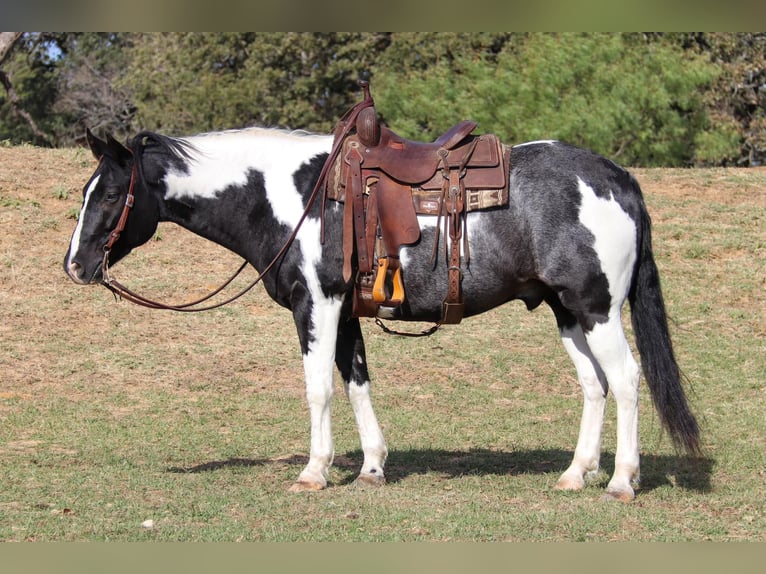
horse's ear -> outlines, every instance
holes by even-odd
[[[97,137],[88,129],[86,129],[86,140],[95,158],[100,160],[104,157],[108,157],[116,162],[123,167],[128,166],[132,158],[132,154],[129,149],[112,137],[112,135],[107,133],[106,140],[102,140]]]
[[[132,158],[132,152],[126,147],[115,139],[111,134],[107,133],[106,145],[108,146],[108,150],[107,154],[113,159],[117,161],[120,166],[125,167],[129,164]]]
[[[90,130],[91,129],[86,128],[86,141],[91,151],[96,159],[99,160],[104,156],[107,146],[106,142],[96,137]]]

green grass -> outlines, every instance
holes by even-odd
[[[225,309],[192,316],[142,309],[117,301],[104,288],[78,288],[63,275],[61,263],[74,222],[66,217],[80,199],[74,185],[40,189],[37,198],[3,184],[0,222],[6,230],[0,248],[0,541],[71,541],[88,540],[133,541],[624,541],[764,541],[766,515],[761,491],[766,475],[764,272],[764,200],[762,173],[740,170],[645,170],[639,174],[655,224],[654,240],[679,361],[691,384],[690,398],[703,427],[704,459],[676,456],[653,413],[645,387],[641,391],[642,485],[633,504],[610,504],[600,501],[614,463],[615,404],[609,402],[604,430],[602,472],[581,493],[561,493],[551,488],[572,457],[582,401],[572,367],[560,344],[550,311],[529,312],[518,302],[418,341],[391,337],[364,321],[376,409],[389,446],[388,484],[381,488],[360,488],[352,484],[362,460],[352,414],[339,386],[333,411],[336,458],[328,490],[298,495],[286,491],[307,460],[308,426],[299,349],[290,315],[272,304],[261,289]],[[152,241],[113,270],[120,280],[151,295],[181,302],[203,293],[236,268],[238,259],[180,230],[162,226],[162,241]],[[67,168],[84,183],[91,167],[79,155],[69,154]],[[182,266],[174,256],[183,248],[198,264]],[[666,191],[668,176],[687,193]]]

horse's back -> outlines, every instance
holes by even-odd
[[[591,188],[597,197],[605,199],[613,198],[631,216],[638,215],[642,201],[640,189],[629,172],[605,157],[583,148],[556,141],[542,141],[517,145],[511,149],[510,200],[521,203],[527,210],[527,216],[536,213],[554,218],[554,222],[569,220],[579,213],[582,197],[582,183]]]

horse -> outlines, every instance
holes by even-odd
[[[65,272],[76,284],[109,284],[106,270],[153,237],[159,222],[170,221],[237,254],[262,274],[260,278],[269,297],[292,313],[302,354],[310,427],[310,459],[289,489],[296,492],[325,489],[334,454],[331,418],[334,366],[338,369],[355,418],[364,459],[355,483],[382,486],[388,449],[373,409],[365,348],[360,322],[352,308],[353,279],[343,277],[343,207],[327,197],[314,202],[317,181],[333,146],[333,135],[271,128],[245,128],[176,138],[145,130],[122,144],[107,134],[103,140],[87,131],[87,142],[99,164],[83,189],[83,202],[63,264]],[[652,252],[651,223],[639,184],[630,172],[594,152],[559,141],[547,140],[510,145],[507,206],[466,213],[465,222],[471,259],[461,278],[467,319],[514,300],[522,300],[530,311],[545,302],[553,312],[564,348],[572,360],[584,398],[578,437],[571,463],[555,484],[556,489],[578,491],[599,471],[602,427],[608,391],[612,391],[617,407],[615,464],[603,497],[610,500],[632,501],[639,479],[638,390],[642,370],[658,415],[677,452],[701,453],[699,427],[686,398],[669,331],[658,269]],[[449,264],[431,255],[437,217],[417,216],[422,235],[416,243],[402,247],[400,266],[408,294],[400,307],[380,311],[394,321],[440,321]],[[632,324],[642,367],[634,359],[620,320],[626,299],[630,303]]]

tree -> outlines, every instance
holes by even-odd
[[[28,126],[35,138],[39,141],[50,143],[50,137],[40,129],[32,116],[27,110],[21,98],[20,98],[12,81],[11,74],[4,69],[4,65],[10,58],[13,49],[19,42],[22,38],[23,32],[0,32],[0,83],[5,89],[12,114],[17,117],[22,119]]]
[[[629,165],[688,165],[694,162],[703,134],[714,134],[717,142],[725,142],[720,152],[723,158],[736,151],[737,141],[711,122],[704,106],[704,92],[717,78],[719,71],[703,57],[651,41],[640,35],[588,34],[530,34],[506,43],[501,52],[492,58],[466,53],[414,73],[405,69],[398,73],[376,74],[377,102],[387,120],[406,136],[421,139],[430,139],[459,119],[470,118],[479,122],[481,131],[494,131],[509,143],[538,139],[559,139],[590,148]]]
[[[86,128],[101,131],[108,131],[119,136],[126,136],[133,131],[133,123],[136,111],[130,91],[120,84],[119,79],[129,63],[129,51],[133,41],[133,35],[124,33],[62,33],[48,35],[48,41],[60,54],[57,60],[56,97],[52,110],[60,119],[56,129],[56,137],[58,142],[70,142],[82,140]]]
[[[726,128],[739,143],[738,150],[726,156],[716,152],[719,142],[709,137],[708,145],[711,153],[704,155],[705,149],[700,149],[703,162],[713,165],[724,163],[747,166],[766,165],[766,33],[703,33],[669,34],[666,40],[684,50],[705,56],[720,69],[720,74],[710,90],[705,93],[704,100],[712,121],[717,125]]]
[[[0,100],[0,138],[18,142],[26,141],[44,145],[70,145],[82,138],[86,127],[101,128],[120,133],[129,133],[133,112],[129,94],[117,90],[115,80],[125,65],[124,55],[131,36],[126,34],[67,33],[15,33],[15,50],[5,52],[0,74],[8,94],[7,101]]]
[[[386,34],[348,33],[240,33],[216,34],[184,33],[180,34],[143,34],[135,40],[130,63],[121,86],[132,91],[140,123],[145,126],[173,133],[180,133],[242,127],[253,124],[329,131],[338,117],[354,100],[359,90],[358,79],[364,76],[387,39]]]
[[[329,131],[341,114],[360,98],[359,79],[370,79],[382,119],[404,135],[417,139],[430,139],[460,119],[472,118],[510,143],[539,138],[559,138],[591,148],[629,165],[759,165],[766,160],[766,33],[551,34],[430,32],[420,33],[0,33],[0,140],[48,145],[73,145],[88,127],[124,138],[142,128],[180,134],[257,125]]]

